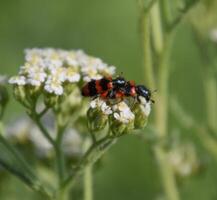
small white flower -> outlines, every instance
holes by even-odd
[[[109,66],[111,67],[106,67],[102,70],[100,72],[105,75],[114,75],[116,71],[116,67],[114,66]]]
[[[68,66],[73,67],[77,67],[79,64],[78,60],[76,59],[76,55],[75,51],[69,51],[69,53],[68,51],[66,55],[65,53],[64,59]]]
[[[62,82],[58,79],[59,78],[51,75],[50,75],[45,83],[45,84],[44,88],[47,92],[56,94],[57,95],[62,95],[64,90],[62,84]]]
[[[147,101],[145,98],[140,96],[139,99],[141,103],[141,105],[140,106],[142,111],[144,112],[145,116],[149,116],[149,115],[151,111],[151,101]]]
[[[60,82],[64,82],[66,79],[66,68],[62,67],[52,67],[54,68],[50,69],[50,76],[54,77],[60,81]]]
[[[114,118],[121,122],[125,124],[129,123],[135,119],[135,115],[132,112],[128,106],[125,102],[121,102],[117,104],[113,106],[114,115],[113,113]]]
[[[77,82],[80,80],[80,74],[73,69],[72,67],[67,67],[69,68],[66,68],[65,72],[65,76],[66,80],[67,80],[72,83]]]
[[[90,102],[90,107],[94,109],[95,108],[99,108],[102,112],[103,113],[106,115],[108,115],[112,114],[112,110],[111,107],[108,106],[105,101],[104,101],[99,98],[98,98],[94,99],[94,100]]]
[[[93,79],[97,80],[102,78],[103,76],[100,74],[99,73],[97,69],[90,67],[85,67],[81,68],[81,71],[83,76],[83,80],[86,82],[88,82],[92,79]]]
[[[40,86],[42,82],[43,83],[44,82],[47,76],[47,75],[44,71],[44,69],[36,66],[33,66],[30,68],[29,69],[27,77],[27,83],[29,83],[31,85],[36,86]]]
[[[21,85],[26,85],[26,78],[23,76],[13,76],[15,77],[11,77],[9,80],[9,83],[12,84],[18,85],[23,86]]]

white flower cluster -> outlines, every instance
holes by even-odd
[[[125,101],[122,101],[112,106],[111,106],[105,101],[100,98],[96,98],[90,102],[90,108],[94,109],[95,108],[99,108],[102,112],[102,113],[106,115],[110,115],[112,114],[116,120],[120,121],[122,123],[127,124],[131,122],[135,119],[135,116],[128,105]],[[140,108],[141,106],[141,111],[148,117],[151,111],[151,102],[147,102],[144,97],[139,97],[141,102]]]
[[[44,49],[34,48],[25,50],[25,63],[20,69],[18,76],[10,77],[9,83],[17,85],[30,85],[36,87],[42,86],[46,92],[55,94],[56,95],[62,95],[64,91],[64,83],[76,83],[82,80],[86,82],[92,79],[99,79],[107,75],[113,75],[115,72],[115,66],[109,66],[100,59],[87,55],[83,51],[79,50],[68,50],[70,51],[59,49],[46,48]]]

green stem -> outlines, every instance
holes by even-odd
[[[147,80],[147,84],[149,84],[151,88],[155,88],[155,83],[153,67],[151,51],[150,31],[150,19],[149,12],[144,12],[144,10],[143,9],[139,9],[141,10],[140,17],[141,17],[140,19],[141,25],[140,23],[141,29],[140,27],[141,33],[142,42],[143,56],[144,75],[146,82]]]
[[[158,128],[159,133],[159,137],[164,137],[167,135],[168,115],[168,105],[169,93],[168,95],[169,87],[168,89],[169,76],[170,68],[169,67],[170,65],[168,61],[169,60],[171,43],[171,36],[168,36],[168,37],[165,41],[164,49],[159,58],[158,68],[159,67],[157,82],[158,80],[157,88],[158,92],[157,93],[157,100],[155,105],[155,109],[156,115],[155,114],[156,120],[156,125]]]
[[[154,149],[155,155],[158,162],[161,175],[164,189],[165,193],[167,198],[165,199],[170,200],[179,200],[179,194],[178,190],[176,186],[176,181],[174,176],[173,171],[168,161],[167,153],[165,151],[161,146],[157,145]]]
[[[84,170],[83,181],[84,196],[84,200],[91,200],[93,199],[93,195],[92,180],[93,182],[92,171],[93,165],[91,164],[89,165],[87,165]],[[88,137],[88,139],[86,139],[83,146],[84,152],[86,152],[90,146],[91,144],[91,142]],[[92,144],[96,143],[97,142],[95,139],[93,142],[92,140]]]
[[[65,177],[65,162],[64,153],[62,149],[62,141],[64,133],[64,130],[59,129],[57,132],[57,137],[55,145],[56,159],[58,175],[59,185],[60,187]]]
[[[163,139],[167,137],[168,131],[168,104],[169,96],[168,92],[169,90],[168,86],[169,78],[169,65],[168,60],[169,60],[171,41],[172,37],[170,34],[165,42],[164,51],[161,56],[159,65],[158,84],[158,90],[159,92],[157,97],[157,101],[155,107],[155,120],[157,132],[159,134],[159,138]],[[155,155],[159,163],[159,166],[162,178],[164,189],[168,200],[179,200],[179,194],[178,189],[176,185],[176,181],[175,177],[174,172],[168,162],[167,154],[164,148],[159,145],[161,144],[158,144],[155,148]]]
[[[64,167],[65,165],[64,156],[60,147],[58,146],[55,147],[56,157],[56,162],[57,166],[58,178],[59,184],[60,186],[63,180],[64,180],[65,174],[65,167]]]
[[[162,52],[163,48],[163,39],[162,26],[160,18],[159,6],[159,2],[156,2],[151,10],[151,24],[152,32],[153,42],[154,48],[156,52],[158,55]]]
[[[169,69],[168,60],[170,51],[171,39],[171,35],[164,35],[165,38],[163,38],[162,29],[162,23],[160,17],[160,10],[156,4],[151,13],[152,20],[152,31],[153,35],[150,34],[149,15],[150,13],[142,13],[143,20],[142,18],[141,28],[143,36],[142,40],[144,57],[144,67],[145,77],[150,85],[150,87],[155,88],[156,83],[158,92],[157,101],[155,105],[155,124],[159,139],[166,139],[168,127],[167,129],[168,107],[168,89]],[[179,200],[179,195],[173,170],[172,171],[171,167],[168,162],[167,154],[165,150],[159,142],[154,147],[155,156],[158,162],[163,184],[167,200]],[[157,83],[155,82],[154,71],[152,60],[152,56],[153,56],[150,42],[152,37],[155,49],[158,54],[158,67],[159,69],[157,79]]]
[[[51,136],[50,134],[41,122],[39,116],[38,117],[37,113],[34,113],[31,115],[30,116],[37,125],[41,131],[42,133],[53,146],[55,147],[55,145],[56,145],[54,140]]]
[[[85,167],[84,174],[84,200],[93,200],[93,194],[92,181],[93,177],[92,176],[92,165],[88,165],[90,166]]]
[[[75,181],[79,175],[83,172],[84,168],[90,165],[92,165],[112,146],[116,141],[116,139],[112,138],[110,138],[107,136],[93,144],[92,145],[86,152],[79,163],[71,174],[65,180],[62,185],[62,190],[65,190],[72,187]]]
[[[56,155],[56,160],[58,176],[59,187],[59,189],[62,183],[65,178],[65,163],[64,154],[62,150],[62,140],[65,128],[59,127],[57,127],[57,136],[56,140],[53,139],[47,129],[45,128],[40,119],[42,115],[43,112],[43,114],[48,110],[46,109],[39,114],[34,111],[30,116],[37,125],[41,131],[42,133],[52,145],[55,151]],[[57,199],[67,199],[67,195],[65,191],[65,193],[61,190],[57,192]]]
[[[211,129],[217,133],[217,122],[216,124],[217,116],[217,83],[213,74],[209,73],[208,72],[207,77],[204,82],[204,88],[206,100],[206,104],[207,118],[208,124]]]

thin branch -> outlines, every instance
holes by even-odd
[[[55,147],[55,145],[56,145],[54,140],[51,136],[50,134],[41,122],[40,119],[36,118],[35,122],[36,122],[37,125],[44,135],[53,146]]]
[[[57,129],[57,137],[55,143],[56,160],[58,173],[59,181],[59,186],[61,185],[65,177],[65,159],[62,147],[62,142],[64,134],[65,128],[65,127],[60,128],[59,126]]]
[[[105,137],[98,141],[90,147],[82,158],[82,159],[74,170],[74,172],[69,175],[62,185],[62,190],[63,190],[72,186],[77,177],[83,172],[84,167],[86,167],[95,163],[105,152],[115,141],[116,143],[116,139],[105,136],[107,137]]]
[[[154,5],[158,0],[151,0],[148,5],[144,8],[144,12],[146,12],[146,13],[150,11]]]
[[[38,115],[39,119],[40,118],[45,115],[50,108],[49,107],[45,107]]]
[[[182,22],[185,17],[194,6],[202,0],[196,0],[192,2],[193,3],[186,4],[185,9],[184,7],[181,11],[180,9],[180,14],[174,19],[168,27],[168,32],[172,32],[181,22],[182,24]]]

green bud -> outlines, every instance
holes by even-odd
[[[134,125],[135,129],[142,129],[147,125],[148,119],[148,115],[147,117],[144,111],[144,105],[137,103],[137,105],[136,103],[132,109],[133,114],[134,112],[135,118]]]
[[[104,129],[108,121],[108,116],[104,114],[103,113],[100,109],[96,108],[89,108],[88,112],[87,112],[88,128],[91,131],[99,131]]]
[[[9,97],[8,92],[5,86],[0,84],[0,105],[3,107],[5,107],[9,100]]]
[[[26,97],[25,86],[17,85],[14,86],[14,92],[13,90],[15,98],[22,103],[26,103],[26,99],[28,99]]]
[[[122,135],[130,133],[134,128],[134,123],[133,119],[132,121],[128,123],[124,123],[120,121],[119,121],[112,115],[110,115],[109,120],[110,128],[112,136],[117,137],[121,136]]]
[[[47,107],[52,108],[50,107],[54,107],[58,104],[59,98],[60,97],[52,94],[50,94],[46,93],[44,97],[44,102]]]

